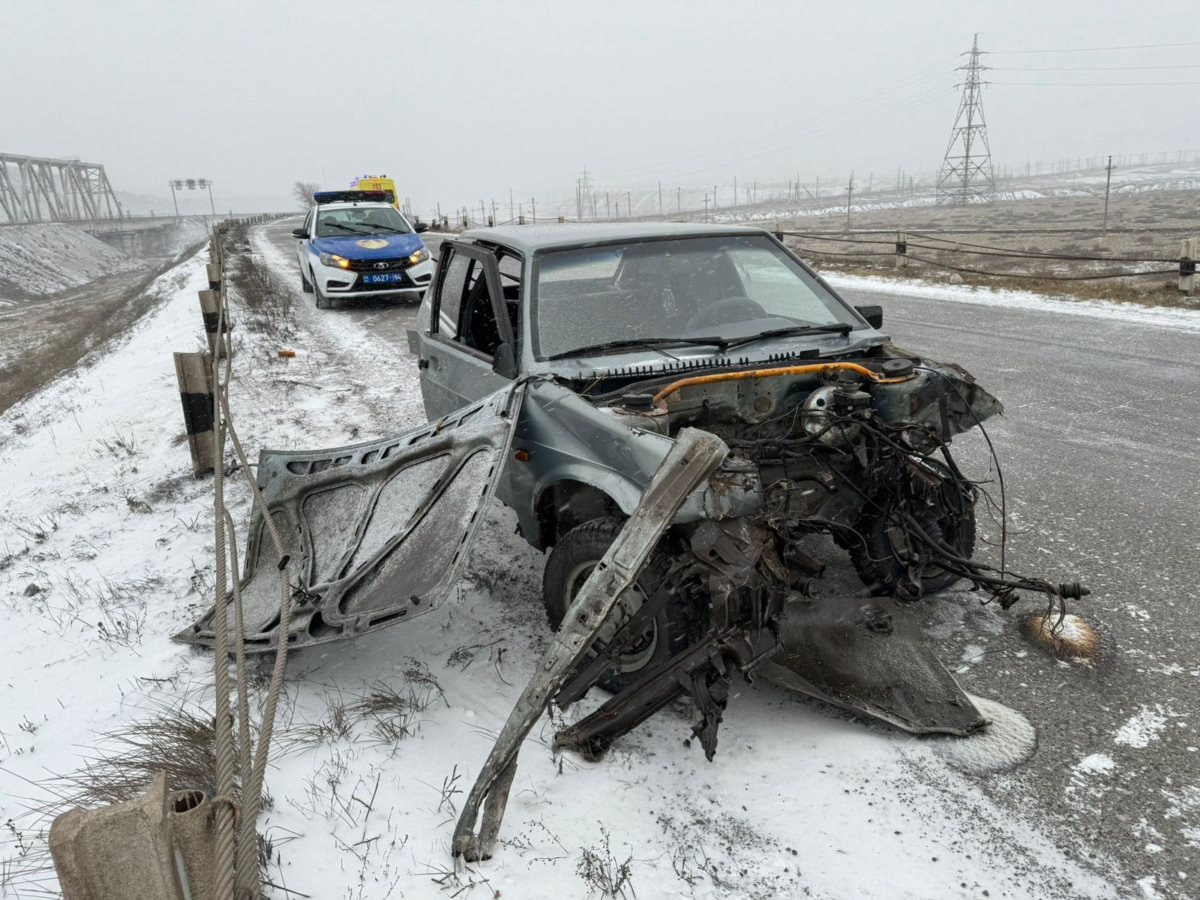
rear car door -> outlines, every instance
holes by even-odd
[[[257,480],[269,513],[285,545],[292,620],[286,637],[279,635],[281,588],[277,553],[263,516],[256,506],[250,522],[241,590],[247,647],[248,652],[269,652],[284,638],[292,646],[303,646],[356,636],[429,612],[440,604],[454,584],[480,526],[508,453],[525,390],[522,382],[509,382],[505,388],[435,422],[382,440],[319,451],[262,451]],[[212,647],[215,638],[215,609],[175,636],[175,640]]]
[[[516,369],[497,364],[497,357],[502,356],[501,345],[507,345],[510,362],[516,354],[511,317],[506,310],[496,256],[488,249],[456,241],[444,241],[441,247],[428,333],[421,335],[420,346],[421,383],[427,418],[436,419],[470,402],[510,385]]]

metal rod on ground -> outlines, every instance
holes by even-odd
[[[686,498],[714,471],[729,450],[719,437],[693,428],[683,428],[642,494],[641,500],[623,529],[578,592],[535,673],[517,701],[466,800],[454,832],[451,852],[470,861],[490,858],[515,772],[520,745],[591,645],[619,597],[634,582]],[[482,806],[483,814],[478,835],[474,831]]]

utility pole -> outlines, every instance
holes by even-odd
[[[172,197],[174,205],[175,211],[175,217],[179,219],[179,214],[177,200],[175,190],[176,182],[177,181],[173,180],[168,182],[172,192]]]
[[[510,186],[510,220],[514,220],[513,197],[513,190]]]
[[[1111,179],[1111,175],[1113,167],[1111,154],[1106,167],[1106,184],[1104,210],[1102,232],[1102,238],[1106,237]]]
[[[631,219],[633,218],[632,212],[631,197],[631,193],[627,190],[627,217]]]
[[[848,195],[846,213],[846,231],[849,232],[851,219],[851,204],[854,181],[854,174],[852,170],[849,182],[848,189]]]
[[[958,68],[966,72],[965,80],[959,85],[963,90],[957,115],[938,178],[935,203],[939,205],[949,204],[960,205],[979,200],[990,202],[994,199],[995,187],[993,170],[982,103],[982,72],[989,68],[980,63],[981,52],[978,47],[978,37],[976,33],[967,64]]]
[[[610,222],[612,218],[609,192],[606,191],[605,197],[606,199],[606,217]]]
[[[738,205],[737,204],[738,193],[737,192],[737,179],[736,174],[734,178],[733,188],[734,206]]]
[[[816,178],[815,186],[814,199],[819,200],[819,175]]]
[[[532,224],[536,225],[536,202],[535,198],[531,198],[530,203],[531,203],[532,217]]]
[[[677,186],[677,212],[681,213],[682,209],[681,204],[681,188]]]
[[[714,187],[712,197],[712,204],[714,211],[717,207],[717,187],[715,184]],[[735,199],[736,202],[736,196]]]
[[[659,210],[660,217],[663,213],[662,188],[661,181],[658,181],[658,188]]]
[[[576,186],[577,220],[581,223],[583,221],[582,202],[582,180],[577,177]]]
[[[706,193],[704,196],[704,221],[707,222],[708,220],[708,213],[709,195]]]

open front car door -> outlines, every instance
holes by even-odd
[[[287,640],[294,648],[356,636],[427,612],[439,606],[458,577],[507,456],[525,387],[521,381],[437,421],[383,440],[320,451],[261,451],[257,483],[289,557],[291,620]],[[247,652],[268,652],[277,647],[281,592],[276,553],[261,511],[256,507],[252,515],[240,588]],[[215,609],[175,636],[177,641],[213,646]],[[230,629],[234,628],[233,607],[230,603]]]

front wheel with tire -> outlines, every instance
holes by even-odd
[[[543,600],[551,627],[558,629],[578,592],[625,524],[623,519],[601,518],[582,523],[562,537],[551,552],[544,571]],[[700,611],[683,595],[677,595],[671,604],[654,618],[647,629],[614,661],[614,665],[597,683],[615,694],[635,683],[651,670],[687,648],[701,635]],[[671,539],[669,535],[654,549],[635,583],[621,595],[584,659],[591,660],[617,631],[664,583],[672,564]]]
[[[329,310],[332,306],[332,300],[323,293],[314,275],[312,278],[312,282],[315,304],[316,308],[322,310]]]
[[[301,270],[302,289],[304,293],[313,293],[313,286],[305,272]]]
[[[908,534],[897,511],[891,509],[885,513],[868,514],[856,526],[856,534],[846,542],[857,574],[874,596],[893,594],[900,582],[908,577],[908,566],[903,560],[914,552],[925,557],[929,555],[925,542]],[[962,559],[971,559],[975,548],[976,526],[974,501],[964,492],[960,510],[948,512],[939,518],[921,521],[926,537],[938,543],[943,543]],[[926,560],[920,571],[920,581],[923,595],[931,595],[947,589],[959,580],[960,576],[936,564],[935,556]]]

